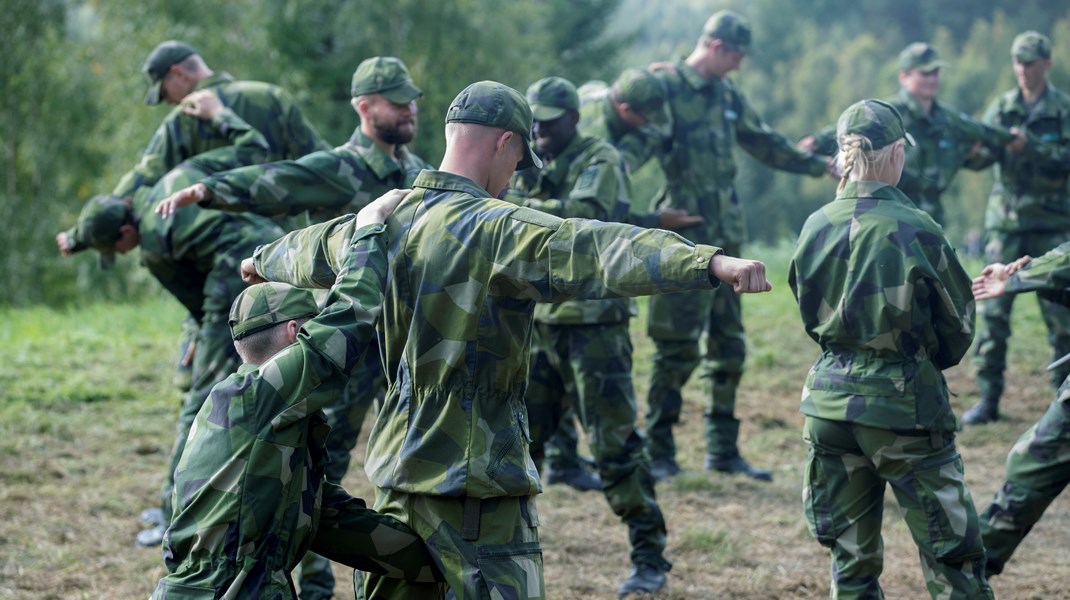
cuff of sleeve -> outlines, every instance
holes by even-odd
[[[710,264],[714,255],[723,254],[722,248],[701,244],[697,244],[694,250],[693,267],[696,271],[700,271],[705,274],[706,280],[710,283],[711,287],[715,288],[719,286],[721,282],[713,275]]]
[[[77,227],[72,227],[64,232],[71,245],[69,249],[71,253],[75,253],[83,251],[89,248],[89,246],[78,241],[76,234]]]

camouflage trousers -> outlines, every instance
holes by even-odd
[[[1070,483],[1070,379],[1063,381],[1056,398],[1039,421],[1021,436],[1008,455],[1005,481],[981,516],[982,533],[988,556],[988,574],[1001,573],[1004,566],[1020,543],[1038,521],[1048,506]]]
[[[722,285],[711,291],[694,291],[654,296],[649,299],[648,333],[655,345],[646,419],[646,436],[651,458],[655,460],[673,460],[677,454],[671,427],[679,421],[682,408],[682,389],[701,360],[700,339],[705,332],[707,344],[702,376],[709,382],[705,406],[705,434],[708,453],[718,458],[732,458],[738,455],[738,437],[740,422],[735,416],[736,394],[745,363],[746,347],[740,298],[730,286]],[[728,255],[739,256],[737,247],[724,249]]]
[[[540,466],[543,446],[554,433],[568,409],[573,407],[586,434],[603,486],[603,492],[612,510],[628,527],[632,563],[649,564],[667,572],[672,566],[664,557],[666,542],[666,525],[657,500],[642,437],[636,429],[637,409],[632,379],[632,347],[627,321],[621,323],[582,325],[553,325],[536,323],[532,343],[531,366],[527,395],[532,458]]]
[[[385,377],[381,364],[378,343],[373,339],[353,370],[345,393],[334,403],[326,407],[324,411],[331,429],[325,444],[328,461],[325,467],[326,481],[340,484],[350,465],[351,453],[357,442],[362,424],[368,411],[385,388]],[[297,577],[299,582],[301,600],[311,600],[328,599],[332,597],[335,583],[330,561],[316,553],[308,552],[299,564]]]
[[[187,313],[182,323],[176,355],[176,364],[172,382],[179,392],[186,394],[192,386],[192,361],[187,362],[186,357],[191,345],[194,344],[199,326],[193,316]]]
[[[975,360],[978,384],[982,397],[998,400],[1004,389],[1004,375],[1008,342],[1011,335],[1010,316],[1016,294],[1007,294],[999,298],[978,302],[978,315],[981,325],[977,336]],[[990,230],[986,235],[985,258],[987,263],[998,262],[1007,263],[1027,254],[1034,257],[1040,256],[1070,238],[1066,232],[1046,232],[1012,233]],[[1070,308],[1038,297],[1041,313],[1048,330],[1048,341],[1053,349],[1053,360],[1070,353]],[[1058,386],[1070,373],[1070,363],[1051,373],[1053,386]]]
[[[831,549],[832,567],[831,597],[838,598],[884,598],[878,579],[883,569],[883,545],[881,530],[886,484],[890,484],[918,549],[928,591],[933,599],[994,598],[984,574],[985,552],[981,541],[979,519],[964,480],[963,466],[951,432],[901,432],[809,417],[804,422],[804,437],[810,445],[804,477],[803,502],[809,529],[819,543]]]
[[[534,497],[499,497],[482,499],[408,494],[380,489],[377,496],[376,509],[381,514],[394,517],[410,526],[425,542],[456,600],[524,599],[539,600],[545,598],[542,552],[538,534],[538,519]],[[432,599],[444,597],[446,590],[442,585],[408,582],[368,573],[365,578],[364,597],[370,600]]]

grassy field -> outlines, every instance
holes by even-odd
[[[164,571],[159,550],[134,548],[138,512],[154,503],[172,439],[179,398],[169,383],[181,312],[170,299],[152,299],[138,304],[92,305],[69,311],[38,310],[0,311],[0,598],[145,598]],[[741,447],[750,462],[774,470],[772,484],[702,471],[701,406],[704,382],[696,378],[687,387],[684,422],[678,428],[680,460],[687,472],[657,489],[669,526],[669,557],[675,564],[665,598],[820,598],[828,596],[828,556],[807,532],[799,499],[805,450],[797,406],[801,382],[818,349],[803,333],[784,275],[789,249],[752,248],[748,254],[764,258],[771,266],[774,293],[744,298],[750,357],[739,404],[744,424]],[[615,598],[615,585],[628,574],[626,531],[610,512],[601,495],[552,486],[539,499],[548,593],[551,598]],[[1017,436],[1041,415],[1053,396],[1043,369],[1050,357],[1034,299],[1024,296],[1017,307],[1004,420],[993,426],[961,432],[959,442],[973,496],[982,509],[1002,480],[1005,455]],[[993,586],[1000,598],[1070,598],[1070,494],[1056,501]],[[885,520],[886,566],[882,579],[888,598],[926,598],[914,546],[889,493]],[[947,372],[959,414],[977,399],[968,363]],[[650,345],[635,321],[637,383],[642,403],[648,378]],[[353,493],[371,499],[372,491],[362,472],[363,441],[345,483]],[[337,568],[339,598],[351,598],[346,569]]]

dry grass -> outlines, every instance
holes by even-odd
[[[159,551],[133,547],[140,509],[155,504],[155,494],[169,450],[177,398],[169,389],[171,350],[181,315],[170,302],[157,301],[135,306],[95,306],[74,315],[41,310],[0,313],[0,533],[0,598],[144,598],[164,571]],[[674,563],[667,599],[746,598],[820,598],[828,596],[828,556],[806,531],[800,504],[801,470],[806,453],[797,406],[800,383],[817,349],[802,332],[785,284],[769,296],[746,298],[751,357],[738,408],[744,423],[742,447],[750,462],[774,470],[775,480],[767,484],[702,471],[701,380],[692,381],[687,388],[684,421],[678,428],[680,462],[689,472],[657,488],[669,527],[669,557]],[[626,533],[600,495],[553,486],[538,498],[548,594],[552,598],[614,598],[616,585],[629,571]],[[1048,353],[1033,301],[1026,298],[1017,314],[1004,422],[963,432],[958,439],[974,498],[982,508],[1002,480],[1004,457],[1016,437],[1043,413],[1052,396],[1042,369]],[[993,586],[1000,598],[1070,598],[1070,494],[1053,504]],[[885,522],[886,564],[882,582],[889,598],[926,598],[914,545],[889,494]],[[975,401],[975,389],[967,365],[947,373],[959,413]],[[643,398],[649,346],[636,323],[637,385]],[[370,499],[372,492],[363,475],[361,450],[345,483],[353,493]],[[339,598],[351,598],[348,570],[336,567]]]

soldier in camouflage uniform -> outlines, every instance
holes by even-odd
[[[712,287],[714,277],[731,282],[738,292],[770,290],[762,263],[722,256],[717,248],[695,245],[674,234],[622,225],[560,218],[493,198],[505,189],[514,170],[542,164],[529,146],[531,110],[520,93],[496,82],[478,82],[463,90],[447,111],[447,145],[441,171],[424,171],[414,182],[414,191],[391,217],[390,274],[380,329],[390,386],[369,442],[366,470],[378,490],[376,509],[408,523],[427,543],[458,600],[489,597],[545,598],[535,496],[540,482],[528,449],[531,440],[524,400],[535,302],[645,294]],[[353,238],[352,226],[325,224],[299,231],[259,250],[254,264],[264,278],[298,285],[327,276],[325,265]],[[365,590],[385,598],[422,597],[418,584],[400,584],[371,574]]]
[[[384,219],[403,196],[396,192],[358,214],[340,218],[355,225],[352,245],[331,268],[339,274],[320,312],[312,292],[277,283],[261,283],[246,289],[235,301],[228,321],[243,365],[215,387],[198,415],[176,473],[175,515],[164,541],[164,555],[168,573],[159,583],[152,598],[295,598],[290,571],[309,547],[333,559],[359,569],[429,583],[442,578],[421,539],[404,524],[366,508],[365,503],[324,478],[325,442],[329,429],[321,409],[336,399],[346,386],[348,374],[375,335],[374,326],[380,312],[387,268]]]
[[[121,199],[110,196],[96,196],[85,206],[76,227],[57,235],[56,241],[63,255],[91,248],[98,250],[104,263],[112,263],[115,254],[141,247],[141,262],[163,286],[187,309],[197,322],[191,389],[186,393],[176,429],[175,445],[162,490],[162,523],[169,523],[172,476],[193,419],[212,386],[232,372],[238,363],[225,321],[230,304],[244,286],[236,272],[241,260],[261,244],[271,241],[285,233],[273,222],[257,215],[237,215],[194,209],[166,221],[154,214],[155,203],[211,173],[263,160],[269,155],[269,148],[263,136],[221,103],[212,91],[202,91],[187,99],[186,114],[199,116],[212,124],[219,136],[235,144],[205,152],[180,164],[152,187],[140,187],[132,198]],[[159,544],[164,528],[147,530],[139,539],[141,545]],[[153,540],[143,539],[151,533]]]
[[[1008,455],[1005,482],[995,494],[992,502],[980,515],[983,538],[987,553],[986,571],[989,576],[1000,573],[1020,543],[1038,521],[1047,507],[1070,483],[1070,376],[1061,385],[1054,400],[1040,420],[1020,437]],[[1010,294],[1036,291],[1050,301],[1070,306],[1070,242],[1067,242],[1033,261],[1028,255],[1007,265],[999,264],[989,265],[979,277],[974,279],[974,297],[979,300],[988,300]]]
[[[732,153],[737,144],[761,162],[779,169],[821,177],[826,171],[826,160],[801,150],[765,124],[726,75],[739,67],[751,40],[750,26],[736,13],[721,10],[709,18],[694,50],[686,59],[676,59],[671,68],[658,71],[667,91],[672,119],[671,138],[660,144],[652,144],[667,181],[661,204],[704,217],[706,223],[679,232],[693,241],[721,246],[730,254],[738,254],[745,237],[744,211],[733,185],[736,168]],[[648,331],[656,346],[650,384],[646,433],[652,459],[652,472],[660,479],[679,472],[671,427],[679,420],[682,403],[681,390],[700,361],[699,341],[703,332],[708,333],[704,375],[711,385],[705,413],[707,451],[705,468],[728,473],[743,473],[758,480],[772,480],[770,472],[750,466],[740,455],[737,443],[740,423],[735,416],[735,399],[745,360],[745,341],[739,297],[724,289],[651,298]]]
[[[1020,137],[999,152],[983,154],[980,158],[981,164],[996,162],[996,178],[985,215],[986,261],[1005,263],[1024,255],[1039,255],[1070,239],[1070,96],[1053,88],[1046,77],[1051,65],[1051,43],[1044,35],[1030,31],[1016,36],[1011,51],[1018,88],[1004,93],[991,104],[984,115],[984,122],[1008,128]],[[981,400],[962,416],[963,424],[982,424],[999,419],[998,404],[1003,391],[1008,339],[1011,335],[1010,314],[1014,299],[1012,295],[981,303],[979,310],[982,324],[976,349],[977,377]],[[1039,298],[1040,308],[1049,332],[1048,339],[1056,359],[1070,352],[1070,308]],[[1052,371],[1052,383],[1056,386],[1070,374],[1070,364]]]
[[[422,95],[402,61],[393,57],[372,57],[361,62],[352,77],[352,106],[360,116],[360,123],[347,143],[334,149],[314,152],[298,159],[251,166],[214,174],[198,184],[181,191],[159,205],[157,212],[165,215],[179,207],[199,201],[201,207],[232,211],[250,211],[277,218],[307,213],[310,221],[320,223],[345,213],[358,211],[372,199],[392,189],[409,187],[419,172],[432,166],[405,147],[416,135],[417,99]],[[362,422],[377,396],[386,388],[376,340],[372,340],[367,353],[353,370],[350,386],[338,400],[324,409],[332,432],[327,444],[327,481],[340,483],[348,469],[351,451],[356,444]],[[301,564],[301,598],[330,597],[334,585],[328,565],[309,552]]]
[[[527,400],[533,460],[541,466],[543,444],[555,433],[564,411],[573,406],[585,430],[610,508],[627,524],[632,548],[631,559],[639,575],[622,585],[622,592],[641,591],[652,593],[664,587],[671,564],[665,559],[666,529],[663,514],[658,506],[641,436],[636,429],[637,408],[632,379],[632,347],[628,324],[634,310],[633,302],[626,298],[580,300],[538,305],[535,310]],[[605,139],[577,134],[579,99],[574,84],[559,77],[548,77],[533,84],[526,92],[533,116],[533,135],[536,151],[545,164],[535,177],[514,176],[508,198],[558,217],[621,221],[629,214],[629,184],[621,156]]]
[[[881,526],[886,485],[890,484],[918,548],[928,591],[934,599],[993,598],[986,580],[979,521],[965,482],[962,462],[955,446],[956,423],[942,371],[960,362],[972,342],[974,307],[967,276],[940,227],[895,187],[905,160],[904,144],[913,143],[894,107],[873,99],[853,104],[840,117],[837,127],[843,176],[835,200],[807,218],[788,272],[806,332],[823,348],[803,387],[804,436],[809,445],[803,492],[805,514],[812,535],[832,552],[832,598],[882,598],[879,580],[883,564]]]
[[[938,102],[936,98],[939,89],[941,69],[945,64],[931,45],[917,42],[907,46],[898,56],[900,89],[898,95],[885,101],[895,107],[903,118],[906,129],[913,136],[917,145],[907,150],[907,162],[897,187],[921,209],[930,214],[939,225],[945,221],[940,198],[962,167],[975,170],[985,167],[971,161],[983,144],[995,152],[1016,138],[1005,128],[983,124]],[[837,150],[835,127],[828,127],[815,137],[803,140],[800,145],[824,155],[834,155]]]

